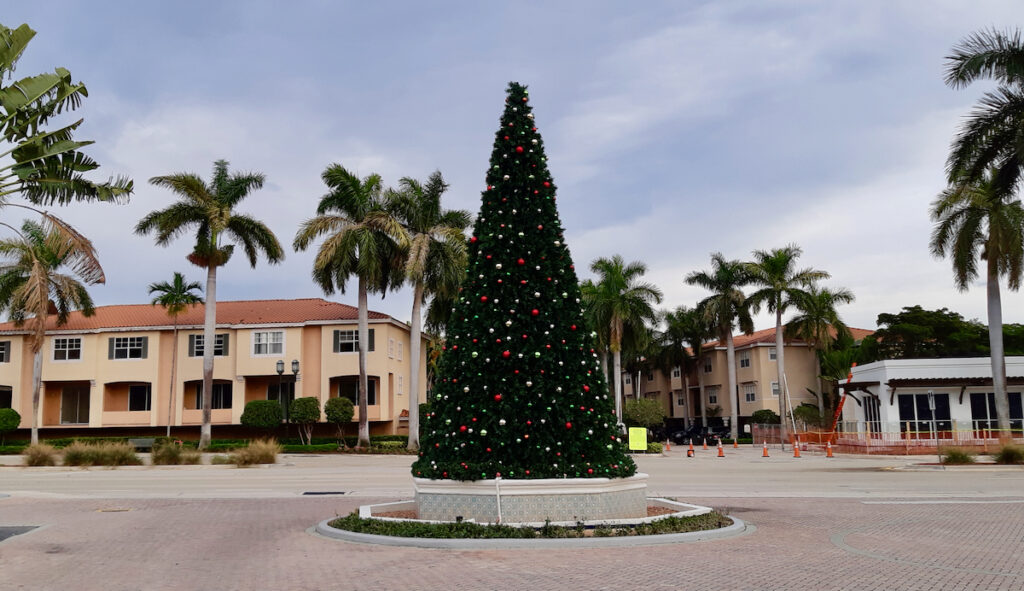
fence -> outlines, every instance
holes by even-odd
[[[904,455],[933,454],[943,447],[956,447],[983,453],[993,451],[1007,442],[1024,443],[1024,434],[1019,421],[1012,421],[1010,430],[1002,431],[994,427],[994,421],[910,421],[895,423],[867,422],[840,422],[834,434],[826,430],[797,424],[797,434],[802,444],[818,447],[824,446],[830,438],[833,449],[840,452],[871,454],[900,454]],[[780,442],[778,425],[755,425],[750,426],[755,443],[765,441],[771,444]]]

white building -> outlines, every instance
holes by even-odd
[[[853,368],[851,380],[839,383],[849,395],[843,408],[843,431],[882,434],[900,434],[905,437],[934,438],[934,433],[953,431],[964,432],[997,429],[990,358],[950,358],[945,359],[918,359],[878,361]],[[1006,364],[1010,409],[1011,427],[1019,437],[1023,419],[1021,392],[1024,388],[1024,357],[1006,357]]]

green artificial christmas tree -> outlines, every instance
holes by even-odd
[[[636,466],[624,450],[610,396],[593,347],[594,338],[582,314],[579,285],[556,208],[554,187],[525,86],[510,82],[500,128],[496,135],[481,208],[470,242],[468,270],[447,328],[447,343],[424,424],[420,457],[412,467],[413,476],[434,479],[476,480],[500,477],[515,479],[548,478],[625,477],[635,474]]]

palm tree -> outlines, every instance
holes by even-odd
[[[202,303],[202,298],[191,292],[202,289],[198,282],[185,282],[184,275],[175,271],[171,282],[162,282],[149,284],[148,294],[158,294],[150,303],[162,306],[173,321],[173,342],[171,372],[169,390],[167,436],[170,436],[171,425],[173,421],[173,403],[175,391],[177,351],[178,347],[178,316],[189,306]],[[204,340],[204,352],[206,344]]]
[[[609,337],[609,325],[605,319],[598,318],[594,306],[599,294],[598,289],[592,280],[588,279],[580,283],[581,298],[584,304],[584,314],[588,325],[594,332],[596,338],[594,345],[599,356],[603,378],[610,384],[614,383],[614,378],[608,373]]]
[[[785,418],[790,407],[788,399],[788,387],[785,374],[783,328],[782,316],[796,299],[806,295],[804,289],[812,285],[817,281],[831,277],[827,272],[811,269],[796,270],[794,265],[803,251],[795,244],[769,251],[759,250],[753,252],[754,261],[747,264],[747,269],[750,274],[752,285],[760,288],[747,297],[753,312],[757,313],[763,304],[769,313],[775,313],[776,321],[775,341],[776,345],[777,373],[779,388],[779,416]],[[783,443],[787,442],[786,421],[782,420],[780,424],[780,438]]]
[[[598,258],[591,264],[591,270],[598,275],[598,279],[593,285],[593,289],[588,287],[583,292],[584,305],[590,310],[589,315],[597,322],[595,326],[600,334],[602,327],[607,327],[607,345],[613,356],[613,376],[615,388],[616,418],[622,423],[622,347],[627,330],[640,335],[648,321],[654,323],[657,315],[652,305],[662,302],[662,292],[655,285],[638,281],[647,271],[646,265],[640,262],[633,262],[627,265],[619,254],[610,258]]]
[[[401,178],[399,191],[391,194],[396,214],[406,232],[409,245],[405,269],[406,275],[413,288],[409,359],[410,375],[409,433],[408,450],[418,450],[419,408],[419,368],[421,341],[421,306],[425,299],[438,294],[453,296],[458,290],[464,276],[467,256],[464,232],[471,222],[471,214],[464,210],[444,210],[441,205],[441,197],[448,187],[439,171],[434,171],[423,184],[409,177]]]
[[[1024,45],[1019,30],[1002,32],[992,29],[977,32],[967,37],[954,47],[952,55],[947,56],[946,84],[954,88],[964,88],[979,79],[991,79],[1000,84],[996,89],[985,94],[960,129],[953,143],[947,163],[949,185],[980,182],[986,175],[991,175],[989,181],[998,192],[1010,193],[1016,189],[1024,168]]]
[[[1006,276],[1010,290],[1019,290],[1024,262],[1024,209],[1018,199],[999,185],[996,171],[990,171],[980,181],[972,182],[965,179],[943,192],[933,204],[931,214],[935,223],[930,244],[933,255],[940,257],[950,256],[953,266],[955,283],[959,290],[966,291],[971,283],[978,275],[978,259],[986,261],[987,308],[994,395],[998,424],[1004,434],[1010,430],[1008,396],[1006,392],[1006,376],[999,281],[1000,276]]]
[[[729,396],[731,410],[730,421],[731,436],[735,440],[738,436],[738,394],[733,331],[737,327],[746,334],[753,333],[753,324],[747,299],[741,289],[750,282],[750,276],[746,266],[739,261],[725,259],[721,253],[713,253],[711,257],[712,267],[710,271],[692,271],[686,278],[687,284],[700,286],[714,292],[698,304],[707,321],[717,327],[721,340],[727,344],[727,355]]]
[[[235,208],[251,192],[262,187],[265,179],[264,175],[256,173],[228,173],[228,161],[219,160],[214,163],[213,176],[208,184],[195,173],[180,173],[150,178],[151,184],[169,189],[182,198],[166,208],[149,213],[136,225],[135,232],[143,236],[154,230],[158,246],[165,246],[189,228],[196,231],[196,244],[187,259],[196,266],[206,269],[207,274],[204,331],[203,382],[203,408],[201,433],[199,448],[204,449],[209,445],[211,437],[211,413],[213,390],[214,351],[216,316],[216,285],[217,269],[227,263],[233,253],[234,245],[223,242],[234,242],[241,246],[251,266],[255,268],[260,252],[274,265],[284,259],[284,252],[272,231],[263,223],[250,216],[234,212]]]
[[[0,241],[0,311],[7,311],[17,326],[28,324],[30,332],[29,343],[34,357],[32,385],[33,416],[31,428],[31,444],[38,444],[38,433],[42,359],[42,350],[47,322],[50,315],[55,313],[57,326],[65,325],[72,310],[80,309],[85,317],[93,315],[95,307],[83,283],[96,284],[105,282],[104,273],[90,244],[69,236],[49,222],[41,224],[25,220],[20,231],[3,223],[18,236]],[[60,273],[61,268],[69,270],[70,274]]]
[[[405,231],[393,214],[394,204],[384,190],[380,175],[373,174],[361,179],[338,164],[331,164],[322,172],[322,179],[330,190],[318,203],[317,216],[302,222],[293,242],[295,250],[305,250],[317,237],[326,236],[315,257],[312,274],[314,280],[327,295],[337,290],[344,294],[346,283],[354,274],[358,281],[359,409],[359,424],[358,447],[367,448],[369,444],[366,355],[369,339],[367,293],[385,293],[400,286],[405,280],[404,250],[408,247]]]
[[[703,363],[706,353],[702,345],[715,337],[715,327],[708,322],[704,313],[698,309],[681,306],[666,315],[666,331],[674,334],[673,339],[677,338],[688,345],[689,371],[696,371],[698,380],[702,425],[707,427],[707,419]],[[689,401],[689,388],[687,382],[686,392]]]
[[[819,390],[823,392],[820,382],[822,372],[820,354],[830,352],[835,339],[847,340],[851,339],[850,331],[839,315],[837,307],[842,304],[852,303],[855,299],[852,292],[844,288],[830,289],[811,285],[805,292],[794,299],[793,303],[798,310],[798,314],[791,319],[786,328],[787,334],[804,342],[815,351],[816,368],[815,373],[819,380]],[[823,416],[824,410],[824,397],[822,397],[822,403],[819,407],[819,414]]]
[[[663,311],[659,316],[665,328],[657,333],[657,352],[656,363],[659,370],[668,374],[678,367],[682,376],[684,401],[689,398],[689,375],[696,367],[697,360],[691,353],[687,346],[688,340],[688,316],[689,310],[684,305],[672,310]],[[686,414],[688,419],[692,417],[692,409],[687,405]]]

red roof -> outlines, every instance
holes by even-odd
[[[358,309],[352,306],[328,301],[318,298],[276,300],[221,301],[216,304],[217,325],[301,324],[311,322],[336,321],[353,321],[357,319]],[[86,317],[80,312],[73,312],[66,324],[57,328],[55,317],[50,316],[46,330],[83,331],[111,328],[161,327],[170,326],[173,322],[164,309],[157,305],[137,304],[133,305],[117,305],[96,307],[94,316]],[[178,315],[178,326],[200,326],[204,324],[205,306],[200,304],[188,308]],[[11,322],[0,323],[0,331],[22,331]],[[369,310],[369,319],[374,320],[388,320],[390,316]]]
[[[775,327],[756,331],[749,335],[740,334],[733,336],[734,347],[738,348],[755,345],[760,343],[775,344]],[[863,329],[850,327],[849,329],[855,341],[859,341],[869,335],[873,334],[874,330]],[[704,345],[705,348],[712,348],[720,346],[726,346],[718,341],[714,341]],[[794,339],[787,342],[802,342],[801,340]]]

